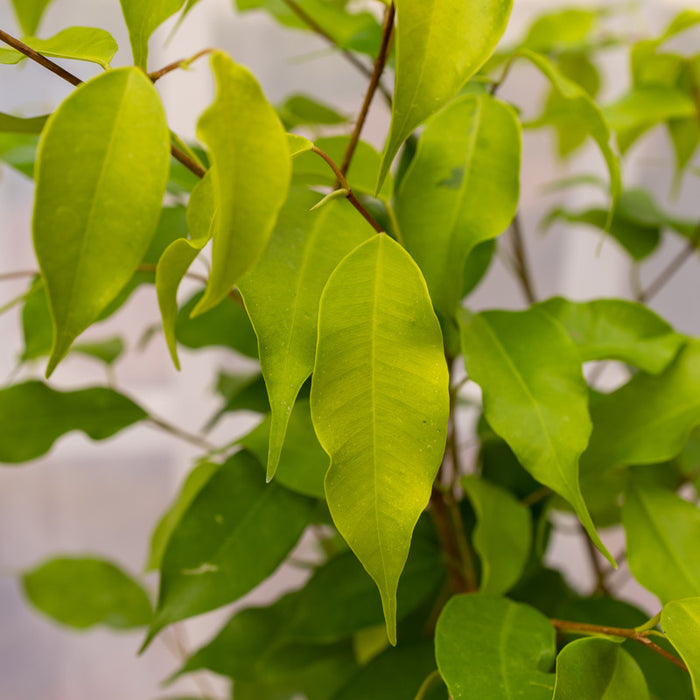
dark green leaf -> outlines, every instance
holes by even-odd
[[[0,112],[0,133],[31,134],[37,135],[41,133],[50,115],[27,118],[23,118]]]

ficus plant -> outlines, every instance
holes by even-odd
[[[256,412],[260,425],[228,444],[206,447],[152,535],[146,571],[159,573],[157,597],[111,560],[59,556],[21,574],[26,599],[44,614],[70,627],[143,628],[143,649],[169,626],[235,602],[260,585],[292,554],[303,533],[315,543],[306,583],[265,607],[242,607],[201,648],[190,650],[173,678],[205,669],[230,680],[234,700],[430,700],[700,699],[700,432],[700,341],[675,329],[646,306],[700,245],[700,226],[658,204],[655,193],[624,183],[623,158],[654,126],[666,132],[678,183],[698,188],[693,158],[700,140],[700,54],[676,49],[674,41],[700,24],[700,11],[687,8],[656,36],[616,35],[612,9],[554,9],[536,20],[519,42],[502,42],[513,0],[367,0],[237,0],[238,11],[264,10],[291,30],[319,34],[367,77],[367,93],[352,120],[316,97],[298,94],[273,107],[250,70],[213,48],[166,66],[153,66],[147,53],[152,32],[176,12],[186,25],[197,0],[120,0],[135,65],[112,67],[117,44],[105,28],[73,27],[44,38],[39,23],[50,0],[11,0],[22,32],[0,30],[2,70],[32,60],[76,87],[52,114],[29,117],[0,113],[0,160],[36,181],[32,233],[38,267],[21,296],[2,307],[21,311],[23,362],[46,374],[0,388],[0,461],[9,469],[44,455],[63,434],[78,430],[99,441],[149,419],[179,438],[198,439],[165,423],[110,385],[68,391],[52,388],[49,377],[68,354],[83,353],[109,365],[124,351],[120,339],[85,342],[80,334],[118,311],[138,285],[149,285],[162,313],[162,344],[179,370],[178,349],[218,345],[260,361],[258,373],[220,376],[221,407],[209,424],[234,411]],[[538,298],[518,214],[523,130],[552,130],[562,159],[592,141],[607,175],[602,179],[585,174],[557,183],[558,189],[600,185],[603,203],[577,212],[559,205],[543,223],[598,229],[602,256],[612,247],[628,253],[635,276],[665,238],[683,241],[681,252],[627,299]],[[208,61],[217,90],[197,121],[197,143],[183,140],[169,128],[156,84],[196,61]],[[470,297],[498,254],[506,257],[523,295],[522,310],[470,311]],[[575,523],[596,585],[592,591],[564,578],[548,558],[554,535]],[[536,119],[503,98],[502,87],[525,63],[543,76],[548,94]],[[601,54],[612,46],[628,51],[631,76],[626,93],[599,105]],[[391,107],[391,120],[382,153],[360,138],[373,100]],[[658,603],[644,611],[617,596],[619,567],[623,566]],[[85,82],[61,66],[61,58],[96,63],[104,70]],[[599,370],[612,361],[624,377],[612,392],[599,383]],[[609,552],[607,533],[623,530],[625,547]],[[178,293],[185,277],[202,285],[189,300]],[[210,261],[206,277],[193,266],[197,259]],[[9,268],[0,281],[24,275]]]

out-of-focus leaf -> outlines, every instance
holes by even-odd
[[[52,0],[12,0],[12,4],[20,24],[25,34],[31,36],[35,35],[45,11]]]
[[[49,115],[26,118],[11,115],[0,112],[0,133],[29,134],[39,135],[43,129],[49,117]]]
[[[585,48],[597,24],[600,13],[595,10],[591,10],[580,8],[568,8],[546,13],[538,17],[531,25],[523,41],[521,46],[540,53],[555,53]]]
[[[303,94],[295,94],[288,97],[282,104],[277,107],[277,111],[283,124],[288,131],[300,126],[333,125],[343,124],[348,121],[347,117],[339,113],[331,107]]]

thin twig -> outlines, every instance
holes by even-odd
[[[460,548],[457,543],[444,494],[439,488],[433,487],[430,503],[430,509],[444,556],[446,568],[451,588],[453,593],[463,593],[473,591],[476,589],[469,586],[466,580],[464,568],[461,564]]]
[[[381,76],[385,66],[388,55],[388,51],[393,32],[395,13],[395,6],[393,2],[387,7],[384,17],[381,44],[375,62],[369,85],[366,93],[340,168],[344,176],[348,170],[355,151],[375,93],[380,82]]]
[[[209,451],[217,450],[218,448],[198,435],[186,431],[164,420],[149,413],[146,420],[153,425],[170,434],[199,448]]]
[[[155,83],[161,78],[173,71],[182,68],[186,68],[198,59],[213,52],[214,48],[207,48],[198,52],[191,57],[186,59],[182,59],[173,62],[156,71],[152,72],[148,74],[149,78]]]
[[[533,492],[521,500],[521,503],[526,506],[534,505],[536,503],[542,500],[552,494],[552,489],[546,486],[542,486],[542,487]]]
[[[29,277],[38,276],[40,273],[36,270],[18,270],[0,274],[0,282],[9,281]]]
[[[75,86],[82,84],[82,80],[49,59],[38,53],[22,42],[1,30],[0,31],[0,40],[19,51],[29,58],[65,80]],[[192,172],[199,177],[203,177],[206,171],[183,152],[175,146],[171,144],[171,150],[172,156]]]
[[[530,269],[525,249],[523,232],[519,216],[517,212],[511,223],[511,231],[513,243],[513,248],[517,265],[516,271],[516,275],[528,303],[533,304],[537,302],[537,298],[535,293]]]
[[[606,585],[606,574],[602,566],[595,546],[582,525],[580,525],[580,531],[585,543],[591,565],[595,575],[596,583],[594,593],[610,597],[610,593]]]
[[[333,36],[329,33],[311,16],[294,0],[282,0],[301,20],[307,24],[310,29],[330,43],[334,48],[340,50],[345,59],[366,77],[371,78],[372,74],[372,70],[358,59],[353,53],[346,49],[341,48]],[[392,95],[384,86],[380,84],[379,89],[390,107],[392,103]]]

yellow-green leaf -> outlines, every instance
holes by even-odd
[[[678,651],[685,662],[692,678],[693,688],[695,698],[700,697],[700,597],[693,597],[668,603],[662,611],[661,626],[667,637]]]
[[[291,174],[291,163],[286,134],[273,107],[268,103],[253,75],[245,68],[235,63],[224,53],[217,51],[211,56],[211,63],[218,87],[216,100],[199,120],[198,134],[210,151],[216,215],[213,231],[212,269],[205,294],[195,308],[194,314],[200,314],[216,306],[229,292],[231,288],[259,259],[269,240],[279,211],[287,196]]]
[[[440,464],[444,448],[449,407],[448,376],[441,333],[421,273],[406,251],[383,233],[360,245],[339,264],[327,283],[321,300],[317,352],[311,391],[312,418],[319,440],[332,459],[325,483],[327,501],[336,526],[379,587],[390,641],[396,644],[396,589],[408,554],[413,528],[430,498],[432,484]]]
[[[47,290],[54,327],[53,347],[47,370],[47,377],[67,352],[74,339],[93,322],[125,286],[140,263],[156,231],[169,168],[169,134],[162,105],[150,80],[137,68],[124,68],[105,73],[78,87],[50,118],[42,134],[37,163],[37,182],[33,226],[34,246]]]
[[[396,66],[396,79],[390,131],[383,157],[377,189],[381,186],[395,155],[403,141],[426,119],[447,103],[490,56],[505,29],[512,5],[511,0],[402,0],[396,0],[397,19],[396,38],[397,51]]]
[[[35,34],[38,28],[43,15],[46,9],[53,0],[12,0],[16,15],[25,34],[31,36]]]

